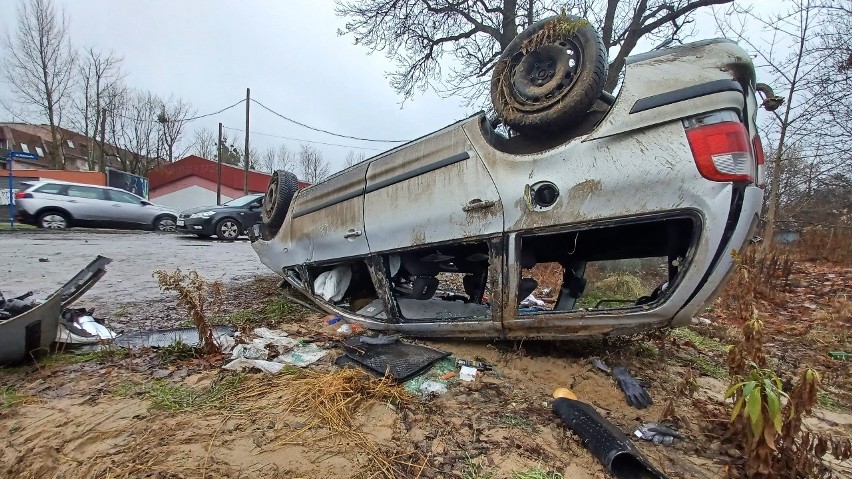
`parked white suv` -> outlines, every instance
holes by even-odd
[[[101,227],[139,229],[152,229],[156,231],[171,232],[175,231],[177,215],[177,210],[153,204],[140,197],[126,191],[116,188],[57,181],[40,181],[27,183],[30,187],[15,194],[16,220],[22,223],[50,229],[65,229],[73,226],[86,227]]]
[[[602,91],[607,66],[606,51],[592,26],[570,17],[562,29],[553,18],[533,25],[508,46],[493,70],[491,95],[497,119],[478,114],[353,166],[297,192],[295,176],[282,170],[273,175],[264,203],[263,224],[255,233],[252,244],[262,262],[327,311],[369,328],[422,336],[544,338],[628,333],[686,324],[722,286],[732,266],[732,252],[747,244],[763,201],[763,154],[756,128],[757,90],[767,95],[763,107],[776,109],[781,100],[757,82],[749,54],[730,40],[708,40],[628,58],[624,80],[617,97]]]

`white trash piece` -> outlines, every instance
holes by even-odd
[[[253,344],[238,344],[232,349],[231,357],[235,359],[240,358],[255,360],[259,359],[262,360],[267,360],[269,353],[265,348],[257,346]]]
[[[300,367],[305,367],[315,362],[326,355],[327,351],[319,348],[314,343],[302,346],[298,346],[294,348],[289,352],[281,355],[273,360],[277,363],[284,363]]]
[[[462,366],[460,370],[459,377],[460,380],[470,382],[475,380],[477,373],[477,369],[473,367],[467,366]]]
[[[447,383],[433,380],[425,380],[419,388],[420,393],[425,395],[430,394],[440,395],[446,393],[448,389]]]
[[[223,366],[223,369],[235,371],[242,371],[253,368],[258,369],[266,373],[275,374],[283,370],[284,364],[263,360],[255,360],[243,358],[238,358]]]
[[[329,271],[321,273],[316,279],[314,283],[314,291],[320,296],[327,301],[335,302],[340,301],[348,288],[351,281],[352,275],[351,267],[347,265],[340,265]]]
[[[91,334],[95,335],[100,339],[114,339],[117,335],[105,326],[100,324],[91,316],[81,316],[75,321],[82,329]]]

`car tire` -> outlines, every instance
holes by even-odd
[[[166,216],[159,217],[153,222],[154,232],[172,233],[176,231],[176,217],[166,215]]]
[[[594,28],[584,19],[570,15],[560,15],[537,22],[526,29],[511,42],[498,59],[492,74],[490,93],[494,110],[503,123],[519,133],[533,136],[560,131],[583,120],[589,110],[602,93],[607,75],[607,54],[605,46]]]
[[[216,223],[215,229],[215,233],[218,239],[226,241],[232,241],[237,239],[242,233],[242,227],[240,223],[234,219],[230,218],[224,218]]]
[[[282,226],[288,210],[293,199],[298,189],[298,179],[294,174],[284,170],[278,170],[272,174],[263,202],[261,217],[264,228],[264,239],[268,239],[276,235]]]
[[[66,229],[70,227],[70,223],[69,216],[63,212],[55,211],[50,211],[39,214],[37,221],[37,227],[45,229]]]

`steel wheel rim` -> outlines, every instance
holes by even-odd
[[[165,232],[173,232],[176,230],[176,226],[175,221],[167,218],[159,221],[158,224],[158,230]]]
[[[47,229],[62,229],[66,228],[67,224],[65,218],[60,215],[56,214],[49,214],[42,219],[42,226]]]
[[[513,59],[509,77],[510,85],[509,90],[517,107],[523,110],[534,110],[548,106],[561,100],[574,85],[582,70],[583,53],[582,49],[574,39],[568,38],[558,40],[541,46],[535,50],[527,53],[517,53]]]
[[[220,227],[220,230],[223,236],[230,239],[237,237],[239,233],[237,225],[231,221],[224,221]]]
[[[274,206],[277,201],[278,183],[279,179],[276,173],[273,178],[268,187],[263,203],[263,208],[265,213],[267,217],[271,217],[273,212]]]

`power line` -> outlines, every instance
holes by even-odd
[[[250,100],[273,114],[293,123],[308,129],[327,134],[338,137],[363,141],[393,143],[401,143],[409,141],[407,140],[389,140],[371,139],[352,136],[339,134],[318,128],[313,127],[297,121],[290,118],[273,110],[254,99]]]
[[[215,115],[221,113],[237,106],[245,102],[245,99],[240,99],[239,101],[233,104],[223,108],[217,111],[181,120],[181,122],[186,123],[199,119]],[[115,115],[119,117],[128,120],[140,122],[146,122],[159,123],[158,119],[142,119],[125,116],[120,114]]]
[[[322,142],[302,139],[289,137],[254,131],[250,134],[289,140],[330,146],[334,146],[357,149],[376,151],[385,151],[382,149],[340,144]],[[241,132],[245,131],[241,129],[228,127],[226,125],[225,129]]]

